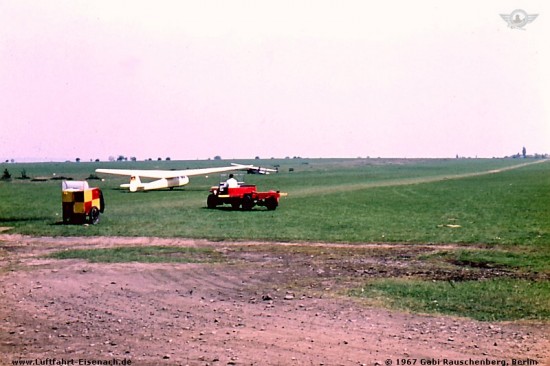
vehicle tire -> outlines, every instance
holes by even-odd
[[[216,208],[216,207],[218,204],[218,200],[216,195],[212,194],[210,194],[207,199],[207,207],[211,209]]]
[[[94,206],[94,207],[91,208],[89,214],[88,223],[92,225],[98,224],[100,220],[100,212],[98,208]]]
[[[276,198],[274,197],[270,197],[266,199],[265,203],[265,207],[269,210],[274,210],[278,207],[278,203]]]
[[[250,195],[246,195],[243,197],[242,204],[242,209],[248,211],[252,209],[254,205],[254,201]]]
[[[100,213],[103,213],[105,209],[105,203],[102,191],[100,189],[99,191],[100,207]]]

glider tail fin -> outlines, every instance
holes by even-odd
[[[129,189],[131,192],[135,192],[139,189],[138,188],[142,187],[142,184],[140,179],[139,176],[131,176],[130,180]]]

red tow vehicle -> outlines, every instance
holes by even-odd
[[[220,185],[211,187],[210,194],[207,199],[207,208],[215,208],[220,205],[229,204],[236,210],[242,207],[243,210],[250,210],[255,206],[264,206],[269,210],[275,210],[279,204],[279,198],[288,194],[277,191],[271,190],[267,192],[257,192],[256,185],[244,184],[234,188],[225,188],[222,182]]]

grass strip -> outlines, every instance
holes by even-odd
[[[218,262],[222,259],[221,254],[210,248],[177,247],[165,246],[136,246],[134,247],[123,247],[88,249],[80,249],[66,250],[53,253],[48,256],[49,258],[62,259],[81,259],[96,263],[118,263],[131,262],[154,263],[193,263]]]
[[[468,317],[482,321],[500,321],[526,319],[537,320],[550,320],[550,281],[531,281],[519,279],[495,279],[479,281],[450,282],[446,281],[428,281],[404,279],[381,279],[371,281],[361,288],[352,290],[351,295],[363,298],[373,305],[382,305],[392,308],[424,313],[434,313]]]
[[[523,248],[524,252],[514,251],[489,249],[485,250],[470,250],[442,251],[435,253],[421,256],[420,259],[440,258],[457,265],[464,265],[472,267],[486,268],[495,267],[506,267],[516,269],[523,271],[534,272],[550,273],[550,252],[546,251],[530,251],[529,248]]]

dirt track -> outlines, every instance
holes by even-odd
[[[341,294],[344,288],[373,276],[407,275],[432,278],[463,275],[463,272],[441,272],[414,262],[409,254],[432,251],[434,247],[415,247],[396,245],[365,245],[352,247],[326,244],[234,243],[176,239],[138,238],[36,238],[14,235],[0,235],[0,365],[26,359],[47,363],[46,359],[85,360],[131,360],[134,365],[372,365],[390,360],[396,366],[398,358],[423,359],[435,359],[442,366],[446,360],[505,360],[511,366],[513,359],[534,359],[540,365],[550,365],[550,345],[547,324],[510,322],[492,323],[443,316],[417,315],[368,307]],[[226,259],[223,263],[193,264],[94,264],[79,260],[55,260],[41,258],[45,254],[62,249],[119,246],[125,245],[155,245],[208,246],[218,249]],[[494,270],[475,272],[476,276],[497,276],[503,274]]]

